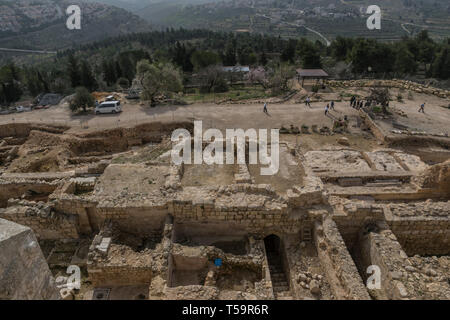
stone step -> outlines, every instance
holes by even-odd
[[[272,285],[276,287],[289,287],[289,283],[288,285],[287,281],[274,281],[276,282],[272,282]]]
[[[287,295],[279,295],[277,294],[275,298],[278,300],[293,300],[295,299],[291,296]]]
[[[280,272],[281,273],[271,273],[272,280],[273,279],[286,279],[286,275],[285,274]]]
[[[276,292],[284,292],[289,291],[289,287],[286,285],[276,285],[278,286],[273,286],[273,291]]]
[[[286,282],[286,276],[284,275],[274,276],[276,275],[270,275],[270,277],[272,280],[272,282],[278,282],[282,281]]]
[[[294,300],[289,291],[285,291],[283,292],[274,292],[274,295],[275,299],[280,300]]]

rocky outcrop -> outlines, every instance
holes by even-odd
[[[54,280],[38,243],[31,229],[6,220],[0,219],[0,300],[52,300],[61,299]]]

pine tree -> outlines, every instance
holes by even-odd
[[[85,87],[90,91],[92,92],[93,91],[97,88],[97,84],[96,80],[88,63],[84,60],[81,64],[81,84]]]
[[[260,60],[259,61],[262,66],[266,66],[268,62],[267,57],[265,51],[263,51],[260,57]]]
[[[445,45],[442,49],[437,56],[435,61],[433,64],[433,76],[442,79],[449,79],[450,77],[450,45]]]
[[[236,57],[236,51],[235,47],[231,44],[228,44],[225,54],[223,58],[223,64],[226,66],[235,66],[237,62]]]
[[[20,70],[12,63],[11,63],[0,69],[0,88],[1,86],[0,95],[0,102],[9,104],[18,101],[21,97],[23,93],[20,83],[21,78],[20,74]]]
[[[80,74],[78,62],[76,58],[73,54],[70,54],[68,58],[68,64],[67,71],[70,79],[71,85],[73,88],[77,87],[81,85],[81,76]]]

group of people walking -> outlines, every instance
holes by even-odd
[[[359,100],[355,97],[357,96],[352,96],[351,100],[350,101],[350,106],[358,110],[364,107],[369,107],[372,105],[372,101],[370,100],[365,101],[363,100]],[[389,106],[389,102],[387,102],[387,106]]]
[[[351,107],[359,110],[360,109],[364,107],[369,107],[372,105],[372,101],[368,99],[365,103],[364,100],[359,100],[355,97],[357,96],[352,96],[350,100],[350,105]],[[335,103],[336,102],[332,101],[325,107],[325,115],[329,115],[328,114],[331,110],[335,110]],[[311,98],[308,96],[305,101],[305,106],[312,108],[311,107]],[[420,108],[418,112],[420,113],[424,113],[425,115],[425,103],[423,103],[420,107]],[[268,112],[267,103],[264,103],[263,113],[268,114]],[[389,102],[388,100],[385,104],[386,107],[389,107]]]
[[[330,101],[332,102],[328,104],[327,105],[325,108],[325,115],[327,115],[328,114],[330,110],[335,110],[335,103],[334,101]],[[305,101],[305,106],[312,108],[311,107],[311,98],[308,96]]]
[[[335,110],[334,105],[335,107],[335,104],[333,100],[329,105],[328,103],[326,107],[325,108],[325,115],[329,115],[328,114],[330,110]]]

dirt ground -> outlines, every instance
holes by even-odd
[[[165,181],[164,174],[160,171],[164,169],[168,170],[167,168],[153,167],[147,167],[140,165],[129,165],[113,165],[108,167],[108,168],[99,180],[97,192],[98,195],[117,195],[124,191],[131,193],[141,193],[146,194],[154,191],[158,191]],[[124,188],[126,185],[126,191]]]
[[[141,123],[155,121],[168,121],[203,120],[203,129],[216,128],[221,130],[229,128],[255,129],[288,127],[292,125],[300,127],[304,124],[310,126],[315,125],[332,127],[334,119],[342,118],[346,115],[351,120],[357,118],[357,111],[349,107],[349,102],[345,101],[336,103],[335,111],[331,111],[329,116],[324,116],[324,110],[327,102],[313,102],[311,108],[307,107],[302,103],[295,103],[291,101],[282,104],[268,104],[268,114],[263,113],[263,106],[258,104],[196,104],[184,106],[159,106],[152,109],[148,106],[123,102],[123,113],[115,115],[73,115],[67,106],[55,106],[45,110],[37,110],[18,114],[0,115],[0,124],[15,122],[49,123],[70,126],[72,132],[86,132],[117,127],[130,127]],[[440,98],[434,96],[391,89],[390,93],[395,101],[391,102],[391,107],[394,112],[395,121],[418,131],[426,131],[432,133],[450,133],[448,122],[450,118],[449,100]],[[345,90],[346,95],[356,93],[363,97],[367,96],[370,91],[366,88],[351,88]],[[383,121],[379,124],[386,130],[393,130],[392,121]],[[418,113],[419,108],[422,103],[426,103],[425,114]],[[397,102],[396,98],[399,94],[403,97],[403,102]],[[396,110],[405,113],[407,117],[396,114]]]
[[[251,128],[260,129],[279,128],[283,126],[288,127],[292,124],[299,127],[303,124],[310,125],[327,126],[332,127],[333,119],[324,115],[326,103],[313,103],[310,109],[301,104],[276,104],[268,106],[269,114],[263,113],[263,106],[254,104],[231,104],[227,105],[205,104],[199,104],[184,106],[160,106],[153,108],[146,106],[128,104],[124,103],[122,113],[114,115],[93,115],[73,116],[68,108],[56,106],[46,110],[37,110],[30,112],[0,116],[0,124],[15,122],[20,123],[26,122],[37,123],[46,123],[71,126],[73,128],[68,132],[88,132],[117,127],[130,127],[139,124],[153,121],[202,120],[204,129],[213,128],[221,129],[236,128],[246,129]],[[345,103],[336,103],[336,111],[331,112],[332,116],[339,118],[345,115],[356,116],[357,112]]]
[[[212,165],[203,164],[201,165],[185,165],[185,169],[182,181],[182,186],[198,186],[219,185],[224,186],[228,185],[233,184],[234,180],[234,175],[236,170],[235,165],[216,165],[218,164]]]
[[[450,135],[450,108],[449,110],[450,101],[433,96],[418,93],[414,93],[408,98],[404,97],[409,95],[404,92],[399,92],[404,98],[403,102],[396,101],[391,103],[391,107],[394,112],[394,121],[409,128],[409,130],[414,131],[425,132],[431,134],[446,134]],[[389,131],[395,129],[392,125],[392,121],[377,121],[378,124],[384,129]],[[425,114],[418,112],[422,103],[425,103]],[[391,90],[391,94],[396,97],[399,91],[397,90]],[[402,116],[394,111],[399,110],[407,116]]]
[[[256,184],[269,184],[273,186],[278,193],[282,194],[286,193],[288,189],[290,189],[292,185],[296,185],[300,186],[303,185],[303,179],[304,173],[302,167],[298,163],[294,156],[290,154],[285,146],[281,145],[280,148],[280,157],[279,170],[277,174],[272,176],[264,176],[260,174],[261,167],[265,167],[267,166],[255,165],[248,165],[249,172],[254,179]]]

